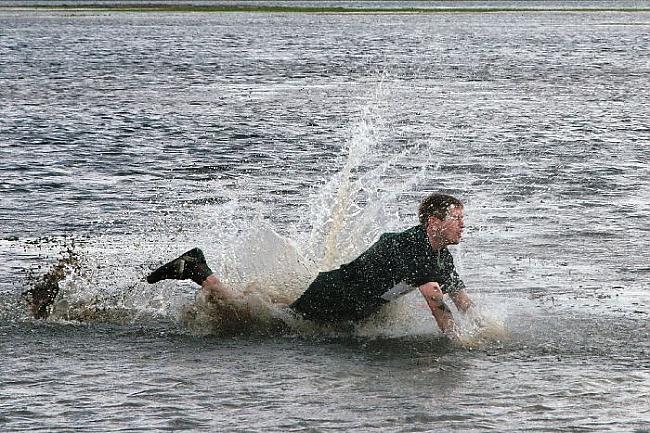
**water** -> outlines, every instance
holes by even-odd
[[[470,9],[485,8],[536,9],[540,10],[557,9],[587,9],[591,10],[624,9],[648,9],[650,3],[646,0],[565,0],[561,1],[545,0],[491,0],[479,1],[475,0],[461,1],[424,1],[402,0],[398,1],[382,0],[377,1],[363,0],[247,0],[223,2],[218,0],[178,0],[171,4],[178,5],[211,6],[219,5],[274,6],[326,7],[389,9],[412,8],[445,9],[455,8]],[[76,5],[101,4],[102,2],[90,2],[83,0],[48,0],[44,1],[32,0],[1,0],[0,5],[10,7],[30,7],[36,5]],[[169,5],[170,1],[162,0],[123,0],[107,2],[107,4],[116,5]]]
[[[0,269],[0,429],[7,431],[433,431],[649,431],[649,234],[648,25],[648,13],[556,13],[431,15],[187,14],[4,11],[0,12]],[[346,333],[293,323],[288,331],[268,328],[280,314],[271,301],[296,297],[318,270],[333,267],[358,254],[382,232],[414,225],[417,202],[429,191],[448,191],[468,202],[465,240],[453,252],[461,274],[490,325],[479,334],[464,320],[464,345],[452,345],[440,336],[421,299],[412,293],[375,320]],[[261,317],[257,322],[228,322],[196,300],[192,283],[165,282],[151,287],[141,280],[150,268],[196,244],[204,248],[212,266],[230,285],[253,292],[250,308]],[[44,272],[68,247],[77,253],[79,264],[65,281],[51,317],[45,321],[29,319],[17,295],[30,284],[25,271]]]

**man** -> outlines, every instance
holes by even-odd
[[[459,335],[450,310],[443,301],[443,295],[447,293],[461,312],[466,312],[472,304],[455,269],[452,256],[446,247],[460,242],[464,226],[463,205],[457,198],[442,194],[432,194],[424,199],[419,208],[419,225],[398,233],[386,233],[374,244],[357,258],[335,270],[320,273],[301,296],[289,307],[305,319],[321,323],[337,323],[362,320],[376,312],[386,303],[417,288],[424,297],[439,327],[445,335],[453,339]],[[146,278],[152,284],[164,279],[190,279],[202,286],[202,291],[208,301],[236,299],[240,294],[225,286],[209,268],[201,251],[196,247],[157,269]]]

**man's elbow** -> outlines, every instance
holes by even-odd
[[[439,284],[435,282],[428,282],[418,287],[421,293],[428,301],[432,301],[436,304],[439,304],[443,302],[443,293],[441,288]]]

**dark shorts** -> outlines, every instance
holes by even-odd
[[[342,271],[338,269],[333,271],[320,273],[298,300],[291,304],[291,308],[306,319],[323,323],[335,323],[349,321],[358,321],[366,318],[377,311],[386,301],[380,298],[374,298],[367,288],[351,285],[344,280]]]

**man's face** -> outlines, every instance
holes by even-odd
[[[464,216],[462,207],[451,207],[445,220],[440,220],[434,217],[430,218],[430,223],[434,238],[438,240],[445,245],[454,245],[460,242],[464,226]]]

